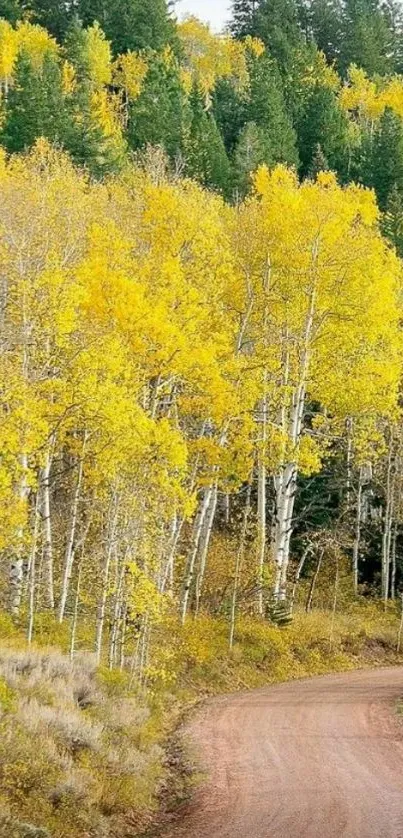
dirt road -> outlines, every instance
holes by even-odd
[[[232,696],[208,702],[191,725],[189,732],[201,756],[201,763],[208,773],[208,778],[186,811],[181,812],[177,824],[169,833],[169,838],[347,838],[403,838],[403,724],[397,720],[394,705],[397,698],[403,695],[403,669],[399,667],[318,678],[266,688],[252,693]]]

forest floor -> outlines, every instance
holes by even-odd
[[[328,735],[314,726],[320,721],[320,675],[362,668],[370,672],[367,693],[371,694],[371,678],[379,678],[375,668],[403,664],[403,656],[396,654],[400,617],[397,605],[385,613],[378,602],[351,603],[340,615],[317,610],[309,614],[298,611],[289,627],[280,628],[262,620],[239,616],[234,648],[229,652],[227,620],[201,615],[182,626],[173,617],[155,631],[155,649],[147,689],[137,687],[130,673],[97,668],[92,655],[82,652],[70,662],[68,625],[63,630],[38,616],[35,643],[27,649],[24,632],[0,614],[0,838],[133,838],[137,835],[169,834],[169,828],[178,828],[182,818],[195,817],[196,821],[184,821],[186,838],[197,838],[198,805],[202,814],[203,834],[226,836],[220,827],[216,833],[203,808],[206,804],[211,817],[225,816],[226,804],[235,810],[232,796],[246,801],[245,817],[253,795],[261,795],[265,810],[259,809],[244,834],[254,838],[267,837],[267,815],[276,811],[285,782],[280,764],[283,749],[299,757],[299,751],[312,749],[311,763],[298,762],[288,770],[291,783],[311,786],[316,771],[331,757],[318,741],[337,740],[337,761],[345,757],[342,745],[354,760],[354,742],[365,738],[366,710],[361,708],[358,692],[352,702],[350,729],[357,727],[357,738],[343,744],[340,730],[329,727]],[[197,758],[180,735],[184,717],[194,719],[196,741],[203,739],[212,750],[202,754],[203,769],[208,768],[216,791],[207,805]],[[323,713],[329,717],[343,706],[340,696],[337,702],[324,690]],[[379,761],[385,729],[372,745],[370,758]],[[93,627],[88,625],[85,636],[77,638],[83,649],[91,648]],[[288,708],[302,736],[297,742],[288,726]],[[304,696],[309,697],[307,715],[298,717],[298,707]],[[398,692],[403,697],[403,671],[395,666]],[[344,796],[345,775],[336,780],[336,795]],[[276,762],[269,775],[264,765],[271,753]],[[385,685],[385,698],[395,692],[394,683]],[[242,776],[251,771],[251,784],[244,787]],[[393,807],[387,798],[386,812],[392,817]],[[318,684],[319,704],[312,698]],[[395,743],[386,737],[385,751]],[[292,785],[288,791],[299,804]],[[249,766],[251,749],[257,753]],[[266,831],[258,833],[259,819]],[[387,822],[382,834],[388,837]],[[307,675],[315,680],[301,682]],[[227,835],[238,836],[235,828]],[[253,736],[260,740],[256,749]]]
[[[390,668],[326,676],[279,685],[208,701],[194,717],[187,729],[200,754],[201,765],[207,776],[190,803],[178,813],[178,822],[163,834],[168,838],[253,838],[339,838],[401,838],[403,834],[403,729],[396,712],[396,702],[403,693],[403,667]]]

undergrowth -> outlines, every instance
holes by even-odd
[[[155,632],[146,689],[139,690],[128,674],[96,667],[92,655],[79,653],[71,663],[62,638],[58,637],[61,650],[42,645],[52,639],[52,626],[42,633],[35,647],[27,649],[22,636],[7,617],[0,618],[0,838],[123,838],[141,833],[152,820],[158,793],[166,789],[170,773],[176,797],[181,795],[181,783],[177,776],[184,764],[170,738],[170,758],[166,757],[166,744],[183,711],[205,696],[329,672],[401,662],[395,650],[399,618],[393,606],[385,614],[377,604],[365,602],[351,605],[346,613],[333,616],[327,612],[297,613],[290,625],[282,628],[245,616],[238,618],[235,647],[229,652],[227,621],[201,615],[182,626],[171,616]]]

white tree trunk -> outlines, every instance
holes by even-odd
[[[195,565],[199,549],[199,546],[205,520],[210,506],[214,485],[204,488],[203,496],[194,522],[191,549],[188,560],[182,597],[181,606],[181,620],[183,625],[185,622],[188,608],[190,593],[194,575]]]
[[[252,478],[248,486],[241,533],[239,547],[237,551],[235,564],[233,589],[231,605],[231,614],[230,625],[229,644],[230,650],[233,646],[236,624],[236,616],[238,592],[240,573],[244,559],[248,526],[251,509],[251,500]]]
[[[108,523],[108,533],[102,577],[102,586],[97,608],[95,649],[96,661],[99,666],[102,655],[102,646],[106,607],[108,596],[109,573],[112,556],[115,549],[115,539],[117,520],[117,514],[118,498],[114,497],[110,514],[110,519]]]
[[[278,599],[284,600],[286,596],[287,575],[290,555],[290,543],[293,527],[293,516],[298,474],[297,461],[289,461],[284,464],[275,479],[276,499],[276,510],[275,533],[274,556],[277,569],[274,594]],[[289,440],[294,450],[297,451],[302,433],[311,350],[311,342],[316,301],[316,288],[314,282],[310,291],[308,310],[304,327],[303,344],[299,375],[299,381],[294,391],[289,415],[288,430]],[[316,250],[313,255],[316,259]]]
[[[209,508],[205,518],[204,526],[200,537],[199,556],[199,569],[196,581],[196,614],[198,614],[203,586],[209,547],[214,520],[217,507],[218,495],[218,481],[214,485],[210,500]]]
[[[42,510],[43,532],[43,560],[45,580],[45,601],[49,608],[54,609],[54,591],[53,568],[53,549],[52,528],[50,498],[50,481],[51,459],[50,451],[48,450],[46,456],[45,465],[42,471],[41,477],[42,491]]]
[[[359,562],[361,539],[362,506],[363,484],[363,470],[360,466],[359,472],[359,476],[356,511],[355,532],[353,546],[353,582],[355,597],[358,593]]]
[[[258,560],[258,613],[263,616],[264,608],[264,568],[266,552],[267,524],[267,475],[266,460],[267,428],[268,410],[267,397],[266,393],[262,399],[261,408],[261,435],[260,448],[258,458],[258,506],[257,510],[258,524],[257,540]],[[265,386],[266,384],[266,375],[265,377]]]
[[[29,569],[29,595],[28,599],[29,603],[28,625],[27,632],[27,641],[29,646],[32,643],[34,628],[36,597],[36,562],[37,546],[39,523],[40,486],[38,486],[35,508],[35,513],[34,528]]]
[[[389,446],[387,470],[386,491],[386,499],[382,545],[382,591],[385,607],[389,598],[390,588],[390,568],[394,506],[394,484],[395,472],[393,466],[393,444],[394,442],[393,431],[391,431]]]
[[[20,610],[22,597],[24,577],[24,531],[23,527],[19,529],[17,536],[17,544],[15,554],[12,558],[10,568],[9,582],[10,590],[10,609],[13,616],[18,617]],[[27,482],[28,460],[27,455],[23,454],[20,458],[22,470],[22,475],[20,483],[19,497],[22,504],[27,504],[29,493],[29,488]]]
[[[74,550],[80,497],[83,474],[84,461],[87,438],[87,433],[85,431],[81,456],[79,461],[76,485],[73,500],[71,515],[70,526],[65,554],[63,576],[60,602],[59,607],[59,623],[63,622],[70,583],[71,576],[74,557]]]

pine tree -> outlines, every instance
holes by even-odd
[[[76,3],[66,3],[61,0],[24,0],[23,5],[25,10],[30,12],[34,22],[45,28],[60,42],[64,40],[76,8]]]
[[[329,170],[329,165],[327,160],[324,154],[320,143],[318,143],[315,148],[309,168],[307,174],[310,179],[315,180],[317,176],[320,172]]]
[[[180,80],[179,69],[175,62],[165,60],[162,56],[154,55],[150,61],[149,68],[140,96],[129,105],[128,139],[130,146],[134,149],[141,148],[148,144],[163,146],[169,156],[173,159],[181,149],[182,137],[183,109],[183,93]]]
[[[260,0],[233,0],[232,7],[231,31],[234,37],[239,38],[243,38],[249,35],[257,35],[257,13],[261,4]]]
[[[251,183],[251,174],[262,164],[266,164],[272,166],[274,162],[273,153],[267,133],[263,128],[259,127],[253,122],[248,122],[241,132],[234,156],[234,172],[233,174],[234,186],[238,194],[242,197],[246,195]]]
[[[298,154],[296,146],[296,134],[288,116],[282,91],[281,79],[274,64],[267,55],[263,55],[252,62],[250,70],[250,82],[249,101],[246,111],[247,121],[251,122],[264,131],[267,137],[267,147],[271,148],[272,162],[284,162],[295,166],[298,162]]]
[[[362,156],[361,169],[361,179],[365,185],[375,189],[380,207],[384,212],[387,208],[389,197],[395,187],[399,193],[403,193],[403,126],[402,119],[389,108],[386,108],[373,134],[369,133],[365,139]]]
[[[189,99],[189,106],[188,125],[184,133],[185,168],[187,175],[198,180],[206,186],[218,189],[224,193],[228,190],[230,179],[230,167],[224,144],[213,115],[206,111],[204,94],[195,80]]]
[[[57,58],[51,54],[46,55],[41,70],[35,69],[27,52],[22,52],[18,59],[14,77],[14,83],[9,93],[6,108],[6,114],[1,136],[3,142],[9,151],[15,152],[30,148],[38,137],[43,137],[60,144],[68,144],[71,130],[71,118],[63,94],[61,69]]]
[[[302,114],[297,127],[299,152],[301,163],[301,172],[303,176],[308,175],[318,144],[330,168],[343,174],[346,167],[347,151],[347,121],[345,115],[340,108],[336,97],[332,90],[317,84],[312,92]]]
[[[389,21],[383,7],[378,0],[345,0],[343,19],[343,32],[341,53],[339,64],[343,74],[352,63],[364,69],[370,75],[379,74],[383,75],[393,70],[392,39],[392,34]]]
[[[307,7],[308,28],[309,34],[313,39],[320,50],[324,52],[329,62],[338,61],[342,47],[343,27],[343,9],[341,0],[311,0]]]
[[[131,51],[150,49],[160,51],[168,44],[176,43],[175,29],[167,0],[116,0],[112,4],[106,0],[78,0],[77,12],[85,26],[91,25],[98,20],[112,46],[115,54]]]
[[[8,21],[14,26],[18,20],[22,19],[24,12],[24,4],[19,2],[19,0],[0,0],[0,17]]]
[[[231,79],[218,79],[213,91],[212,98],[212,112],[224,141],[225,146],[228,154],[232,153],[237,143],[242,128],[245,124],[247,105],[245,98],[234,85]]]
[[[394,184],[387,199],[386,209],[382,219],[382,233],[391,241],[400,257],[403,257],[403,197],[396,184]]]

